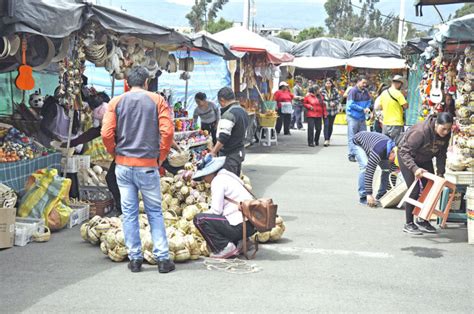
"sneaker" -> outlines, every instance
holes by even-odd
[[[133,272],[140,272],[142,267],[143,261],[142,259],[133,259],[135,260],[131,260],[128,265],[128,269],[132,270],[130,271]]]
[[[175,270],[175,266],[174,262],[169,259],[165,259],[163,260],[159,260],[158,263],[158,269],[159,273],[168,273],[174,270]]]
[[[351,162],[355,162],[358,160],[356,160],[355,156],[351,155],[349,155],[348,160]]]
[[[227,246],[224,249],[217,253],[214,253],[210,254],[211,259],[212,258],[216,258],[225,259],[235,256],[236,256],[239,254],[239,250],[235,245],[234,243],[230,242],[229,242]]]
[[[414,235],[421,235],[423,234],[416,225],[412,222],[404,225],[403,231],[404,232]]]
[[[429,221],[424,220],[420,219],[418,219],[416,223],[416,224],[422,232],[431,233],[435,233],[437,232],[436,228],[435,228],[431,225]]]
[[[364,197],[359,199],[359,204],[362,205],[367,205],[367,199]]]
[[[315,142],[315,146],[319,146],[319,142]]]
[[[324,142],[324,147],[328,147],[329,145],[329,141],[327,140],[325,141]]]
[[[308,144],[309,147],[315,147],[315,145],[313,144]]]

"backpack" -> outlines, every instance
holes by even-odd
[[[258,232],[264,232],[271,231],[276,225],[275,221],[276,221],[278,205],[273,203],[272,199],[264,198],[257,199],[253,193],[246,188],[246,190],[255,198],[250,200],[246,200],[239,203],[229,198],[225,197],[226,200],[238,206],[240,211],[242,212],[243,220],[243,255],[248,259],[253,259],[258,251],[258,236],[255,237],[255,249],[252,255],[249,257],[247,253],[248,249],[247,244],[247,232],[246,217]]]

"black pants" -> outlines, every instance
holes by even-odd
[[[402,159],[398,155],[399,164],[401,172],[406,183],[408,188],[412,185],[415,180],[415,177],[413,172],[407,168]],[[414,222],[413,211],[415,206],[411,204],[406,203],[404,204],[406,216],[406,224]],[[433,162],[429,161],[427,162],[417,164],[419,167],[424,169],[431,173],[434,173]],[[420,192],[420,188],[418,184],[413,190],[410,196],[410,198],[414,199],[418,199]],[[426,183],[426,179],[422,179],[422,185],[425,186],[427,182]]]
[[[223,168],[235,174],[239,177],[241,176],[242,163],[244,160],[244,153],[243,148],[242,150],[234,153],[227,154],[223,154],[226,158]]]
[[[276,127],[277,134],[281,134],[280,133],[283,125],[284,133],[285,135],[289,135],[290,133],[291,114],[285,114],[281,112],[281,108],[278,109],[278,114],[279,116],[277,120]]]
[[[121,199],[120,192],[118,187],[117,180],[115,172],[116,164],[114,159],[110,165],[109,169],[106,176],[106,180],[109,191],[112,193],[118,214],[122,214],[121,205]]]
[[[329,141],[331,137],[333,132],[333,128],[336,116],[328,116],[328,117],[324,119],[324,136],[325,140]]]
[[[309,117],[307,118],[308,122],[308,129],[307,133],[308,145],[315,144],[315,145],[319,145],[319,140],[322,128],[322,118],[313,118]]]
[[[230,241],[236,244],[243,238],[243,224],[241,223],[235,226],[230,225],[228,221],[224,216],[212,214],[200,213],[195,216],[193,220],[194,224],[206,241],[212,252],[217,253],[223,250],[227,246]],[[249,237],[255,233],[254,227],[247,220],[247,237]]]
[[[211,135],[212,137],[212,141],[214,145],[216,144],[217,140],[216,134],[217,130],[217,122],[212,122],[214,123],[201,123],[201,129],[204,130],[208,131]]]

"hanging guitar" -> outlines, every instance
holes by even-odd
[[[34,88],[35,84],[33,76],[32,67],[27,65],[26,62],[26,58],[27,42],[26,37],[22,37],[22,64],[19,66],[18,71],[18,76],[16,77],[15,84],[17,88],[24,91],[27,90],[31,90]]]
[[[434,72],[434,78],[431,86],[430,93],[430,101],[434,104],[440,104],[443,100],[442,83],[439,79],[440,74],[439,70],[439,66],[437,66],[435,71]]]

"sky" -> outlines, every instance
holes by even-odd
[[[300,29],[315,26],[325,26],[324,21],[327,16],[324,7],[325,0],[255,0],[256,6],[255,23],[260,26],[290,28]],[[188,26],[188,22],[185,17],[195,0],[96,0],[100,4],[125,8],[129,13],[165,26],[171,27]],[[414,0],[405,0],[405,8],[406,20],[428,25],[438,24],[442,21],[432,6],[423,7],[423,17],[415,17]],[[242,22],[243,0],[231,0],[217,16],[236,22]],[[383,14],[398,13],[400,6],[400,0],[381,0],[377,7]],[[437,6],[445,20],[448,16],[463,5],[461,4]],[[354,5],[360,5],[359,0],[353,0]],[[422,30],[427,27],[416,26]],[[358,8],[353,9],[358,12]]]

